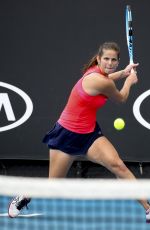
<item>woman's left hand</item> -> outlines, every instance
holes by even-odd
[[[122,77],[128,77],[131,73],[131,71],[135,70],[136,72],[136,68],[139,64],[138,63],[134,64],[135,63],[127,65],[125,69],[123,70]]]

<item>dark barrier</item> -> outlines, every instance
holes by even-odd
[[[121,46],[121,59],[119,69],[124,68],[128,63],[128,55],[126,42],[125,25],[125,7],[128,1],[110,0],[112,1],[94,0],[74,0],[12,1],[0,1],[0,96],[0,159],[48,159],[48,150],[44,144],[42,144],[42,139],[45,134],[53,125],[58,118],[66,102],[68,96],[73,85],[81,76],[82,67],[96,51],[100,44],[106,41],[116,41]],[[123,159],[127,161],[150,161],[149,147],[150,133],[150,117],[149,113],[150,103],[149,97],[150,93],[149,88],[149,45],[150,36],[149,29],[149,9],[150,5],[149,1],[131,1],[131,5],[133,10],[134,34],[134,56],[135,62],[141,63],[138,69],[139,83],[132,90],[130,98],[126,104],[120,105],[114,105],[113,102],[108,102],[106,106],[99,112],[97,117],[105,135],[112,141]],[[113,126],[113,122],[117,117],[121,117],[125,120],[126,124],[125,128],[121,131],[116,131]]]

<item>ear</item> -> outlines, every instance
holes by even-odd
[[[97,57],[96,60],[97,58],[97,63],[100,64],[100,57],[98,55]]]
[[[119,57],[117,67],[119,65],[120,59]]]

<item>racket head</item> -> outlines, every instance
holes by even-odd
[[[127,5],[126,8],[126,36],[128,49],[129,57],[129,61],[131,65],[133,62],[133,34],[132,19],[132,14],[130,5]]]

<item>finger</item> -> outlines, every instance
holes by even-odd
[[[139,65],[139,63],[134,64],[132,65],[135,66],[135,67]]]

